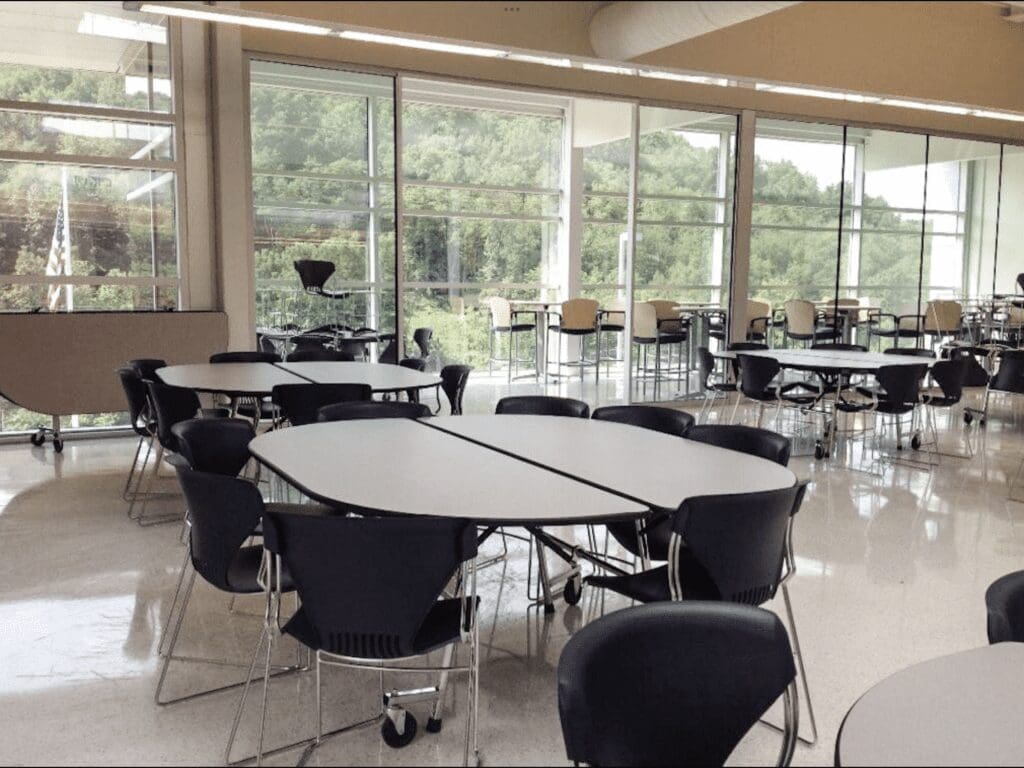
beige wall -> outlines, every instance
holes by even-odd
[[[640,60],[666,66],[822,86],[965,103],[1024,112],[1024,94],[1019,75],[1024,72],[1024,26],[1003,22],[997,7],[981,3],[806,2],[799,5],[649,54]],[[851,122],[1024,141],[1024,124],[759,92],[748,89],[693,85],[411,50],[389,46],[245,28],[242,45],[249,50],[382,68],[435,74],[733,110],[749,109],[833,122]],[[241,2],[243,8],[359,25],[592,56],[586,28],[594,3],[310,2]]]

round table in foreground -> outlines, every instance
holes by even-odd
[[[849,710],[838,733],[835,756],[836,765],[865,766],[1023,765],[1024,757],[1024,643],[1006,642],[929,660],[897,672],[868,690]]]

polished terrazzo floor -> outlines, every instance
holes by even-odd
[[[167,707],[154,705],[158,646],[184,550],[178,543],[179,525],[140,527],[126,519],[120,489],[135,443],[127,439],[69,440],[62,456],[23,444],[0,446],[0,717],[0,764],[180,764],[220,762],[238,696],[233,691]],[[798,745],[794,764],[831,765],[836,733],[847,708],[872,684],[908,663],[985,644],[984,590],[993,579],[1024,564],[1024,504],[1008,500],[1008,485],[1024,454],[1021,407],[1008,400],[995,403],[986,429],[965,431],[957,413],[938,422],[944,450],[963,450],[970,439],[977,453],[971,460],[944,457],[935,472],[878,462],[854,449],[826,464],[796,457],[790,466],[813,482],[795,528],[798,571],[791,588],[821,735],[816,746]],[[525,548],[514,547],[508,563],[482,572],[480,743],[486,765],[566,763],[557,716],[555,669],[565,639],[587,620],[623,604],[588,591],[579,607],[560,606],[550,617],[527,605]],[[365,729],[330,740],[309,757],[309,764],[452,764],[461,762],[465,693],[457,681],[442,734],[422,734],[404,751],[384,747],[376,729]],[[259,600],[246,599],[229,614],[228,597],[198,585],[183,632],[180,653],[247,659],[260,629]],[[312,675],[304,674],[273,681],[267,746],[310,734],[313,727]],[[327,726],[363,719],[376,711],[378,683],[373,673],[333,671],[324,676]],[[184,693],[241,674],[233,668],[178,664],[171,667],[168,694]],[[778,734],[758,725],[734,753],[731,764],[774,764]],[[467,410],[486,410],[501,385],[472,390]],[[257,709],[251,708],[244,719],[237,755],[252,747]],[[295,764],[299,751],[269,759],[267,764]],[[429,705],[410,707],[423,726]],[[287,639],[278,651],[282,661],[293,657]],[[180,500],[160,502],[177,511]]]

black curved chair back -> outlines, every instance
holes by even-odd
[[[694,601],[645,605],[622,609],[589,623],[573,635],[561,653],[557,673],[559,712],[568,759],[580,765],[720,766],[759,718],[796,678],[789,638],[779,617],[763,609],[719,603]]]
[[[378,358],[378,363],[383,364],[398,364],[398,348],[396,340],[392,337],[392,338],[387,339],[387,345]]]
[[[347,351],[333,350],[321,346],[317,347],[309,347],[296,349],[287,356],[287,362],[351,362],[355,359],[354,355]]]
[[[999,578],[988,587],[985,594],[985,601],[987,612],[987,636],[990,644],[1009,641],[1016,642],[1024,642],[1024,571],[1017,571]]]
[[[232,477],[237,476],[247,464],[251,456],[248,445],[255,436],[255,430],[250,420],[236,418],[193,418],[173,425],[172,431],[176,438],[180,454],[193,470]]]
[[[209,363],[213,364],[230,363],[274,363],[281,362],[280,356],[275,352],[253,351],[235,351],[231,352],[216,353],[210,356]]]
[[[156,371],[161,368],[166,367],[166,363],[163,359],[149,358],[142,358],[128,361],[127,365],[136,371],[140,379],[145,380],[149,380],[153,379]]]
[[[452,415],[461,415],[463,411],[462,401],[472,367],[463,365],[447,365],[440,370],[441,387],[449,401]]]
[[[248,538],[253,534],[263,515],[265,507],[260,491],[254,483],[233,477],[198,471],[180,465],[175,468],[189,508],[191,560],[196,570],[206,581],[225,591],[232,591],[229,581],[229,572],[235,556]]]
[[[461,520],[406,517],[369,517],[315,516],[269,511],[264,515],[264,545],[270,552],[279,555],[295,582],[302,606],[286,628],[301,624],[306,635],[314,637],[318,648],[329,652],[364,658],[401,658],[423,652],[417,641],[425,620],[460,564],[477,554],[476,526]]]
[[[932,351],[924,348],[914,347],[893,347],[883,351],[884,354],[918,357],[934,359],[935,355]]]
[[[336,384],[316,384],[310,383],[279,385],[274,387],[272,393],[272,402],[278,406],[287,420],[294,426],[300,426],[317,422],[320,409],[331,404],[350,402],[370,401],[372,397],[372,389],[369,385],[340,383]]]
[[[317,422],[327,422],[366,419],[397,418],[422,418],[431,416],[429,407],[421,403],[397,401],[371,401],[367,402],[343,402],[325,406],[318,410]]]
[[[413,340],[420,352],[420,357],[426,359],[430,354],[430,341],[432,340],[433,332],[432,328],[428,327],[416,328],[413,334]]]
[[[425,371],[426,367],[426,360],[422,358],[403,358],[399,363],[400,366],[421,372]]]
[[[732,342],[728,344],[727,351],[736,352],[766,350],[769,348],[766,342],[745,341],[743,342]],[[734,376],[738,377],[739,373],[739,362],[738,357],[732,359],[731,363]]]
[[[673,517],[672,530],[686,542],[686,554],[695,560],[695,572],[690,574],[696,583],[682,585],[685,594],[688,587],[695,589],[694,594],[715,595],[717,599],[751,605],[760,605],[774,596],[779,585],[786,548],[790,519],[798,511],[807,485],[802,483],[786,489],[761,492],[694,497],[683,502]]]
[[[961,400],[969,369],[969,359],[962,357],[955,359],[938,361],[931,367],[931,377],[940,388],[945,398],[951,401],[951,405]]]
[[[757,399],[764,399],[766,395],[765,391],[781,370],[780,364],[774,358],[738,354],[736,358],[738,363],[739,389],[745,396]]]
[[[188,388],[171,386],[155,380],[146,380],[146,384],[150,402],[154,411],[153,415],[157,425],[157,440],[163,448],[174,453],[181,453],[177,438],[172,429],[175,424],[196,418],[201,408],[200,402],[195,392]]]
[[[1019,289],[1024,293],[1024,273],[1019,273],[1016,279],[1016,283]]]
[[[335,271],[336,267],[332,262],[319,260],[297,260],[292,263],[299,276],[304,290],[316,292],[323,289],[324,285]]]
[[[1004,350],[999,357],[999,366],[989,385],[991,390],[1013,393],[1024,393],[1024,350]]]
[[[988,350],[975,347],[955,347],[950,350],[950,360],[964,360],[966,369],[964,387],[985,387],[989,382],[989,374],[979,362],[977,356],[987,357]]]
[[[737,451],[769,460],[783,466],[787,466],[791,453],[791,442],[787,437],[769,430],[742,425],[705,424],[692,426],[684,437],[695,441]]]
[[[277,349],[273,340],[266,336],[258,333],[257,338],[257,348],[262,352],[277,355]]]
[[[868,348],[862,345],[847,343],[821,342],[816,342],[811,345],[812,350],[852,351],[867,352]]]
[[[874,375],[884,392],[880,394],[880,399],[892,407],[901,408],[909,408],[919,401],[921,384],[929,369],[926,364],[915,365],[881,366]]]
[[[642,428],[682,437],[695,423],[694,417],[690,414],[680,410],[646,405],[626,405],[624,406],[608,406],[596,409],[592,415],[592,419],[628,424]]]
[[[142,437],[149,437],[150,433],[147,428],[148,414],[148,403],[146,387],[136,370],[130,367],[123,367],[116,370],[126,397],[131,426],[135,433]]]
[[[708,348],[702,346],[697,349],[698,357],[698,366],[702,391],[708,389],[708,383],[714,374],[715,370],[715,362],[714,357]]]
[[[590,409],[587,403],[575,399],[550,396],[513,396],[502,398],[496,405],[495,414],[523,414],[588,418],[590,414]]]

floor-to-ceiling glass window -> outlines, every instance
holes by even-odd
[[[992,293],[1024,293],[1024,289],[1017,282],[1017,276],[1024,272],[1024,218],[1021,214],[1024,209],[1024,147],[1004,144],[1001,195],[999,203],[999,225],[994,286]]]
[[[0,219],[0,312],[36,311],[51,312],[175,309],[179,304],[178,200],[181,165],[180,118],[175,104],[171,31],[163,17],[126,12],[115,2],[53,3],[42,16],[31,3],[3,3],[0,12],[3,40],[0,61]],[[24,431],[51,420],[0,399],[0,432]],[[126,414],[71,415],[65,428],[126,424]]]
[[[250,105],[257,328],[307,328],[335,324],[391,332],[395,331],[394,94],[393,78],[332,69],[253,60],[250,67]],[[349,294],[340,300],[304,292],[294,263],[299,260],[326,261],[335,267],[325,286],[329,290]]]

